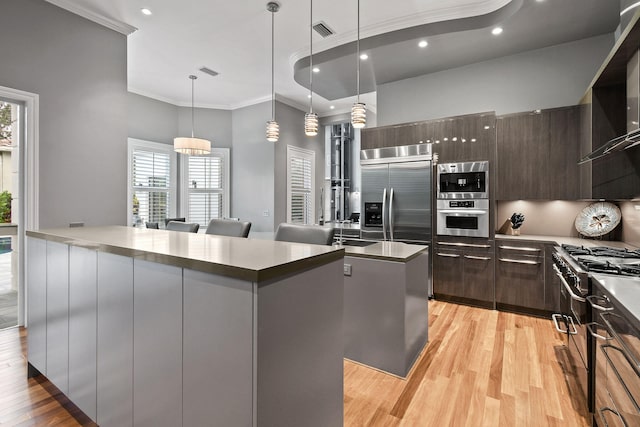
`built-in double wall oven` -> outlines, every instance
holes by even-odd
[[[488,161],[480,161],[476,162],[450,163],[437,165],[437,187],[436,220],[437,234],[442,235],[489,238],[489,166]]]

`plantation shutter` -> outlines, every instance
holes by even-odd
[[[145,222],[158,222],[163,223],[165,218],[169,217],[170,207],[172,202],[171,197],[171,159],[169,153],[142,149],[134,148],[132,154],[131,174],[133,195],[133,209],[134,225],[143,227]]]
[[[309,224],[313,224],[313,196],[314,152],[291,147],[288,151],[288,182],[289,204],[288,221],[292,223]]]
[[[187,216],[190,222],[199,223],[201,227],[206,227],[211,219],[225,217],[228,209],[226,205],[226,191],[228,176],[224,152],[212,152],[212,156],[190,156],[187,161]]]

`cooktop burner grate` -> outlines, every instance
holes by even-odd
[[[625,248],[615,248],[603,246],[604,247],[593,247],[587,248],[583,246],[567,245],[562,245],[562,247],[569,255],[576,256],[586,255],[602,257],[633,259],[640,259],[640,250],[633,251]]]

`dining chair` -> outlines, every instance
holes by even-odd
[[[187,219],[183,217],[181,218],[166,218],[164,219],[165,229],[166,227],[170,221],[185,222],[186,220]]]
[[[199,223],[189,223],[178,221],[169,221],[166,227],[166,230],[175,231],[197,233],[199,229]]]
[[[145,225],[147,229],[159,229],[159,225],[158,222],[146,222]]]
[[[316,226],[285,223],[280,223],[275,234],[275,241],[282,241],[326,245],[332,245],[335,231],[335,228],[331,227],[322,227]]]
[[[226,219],[211,219],[208,225],[205,233],[207,234],[247,238],[251,227],[251,222]]]

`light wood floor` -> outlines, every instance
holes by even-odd
[[[571,373],[563,370],[565,354],[562,338],[553,328],[550,320],[432,301],[429,305],[429,342],[407,379],[400,379],[345,360],[344,405],[346,426],[458,426],[588,426],[584,408],[568,392],[577,386]],[[73,406],[45,380],[26,379],[26,333],[23,328],[0,331],[0,426],[89,426],[93,424],[75,411]]]

